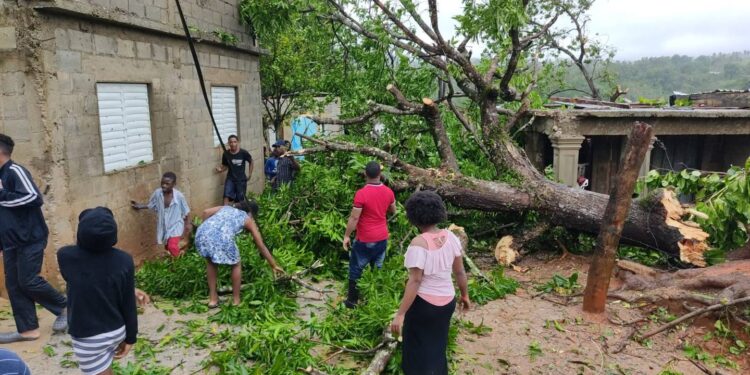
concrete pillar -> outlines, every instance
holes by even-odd
[[[558,134],[550,137],[554,153],[553,166],[556,178],[563,184],[573,187],[577,186],[577,180],[579,151],[585,137],[578,135],[568,135]]]
[[[656,140],[656,138],[652,138],[652,139],[647,152],[644,159],[639,171],[639,178],[641,177],[645,177],[648,173],[650,170],[651,154],[654,147],[654,143]]]

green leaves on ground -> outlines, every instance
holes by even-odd
[[[581,286],[578,282],[578,272],[575,272],[566,278],[557,274],[553,275],[552,279],[546,283],[538,286],[534,289],[541,292],[548,293],[554,292],[561,295],[572,295],[577,290],[581,288]]]
[[[159,343],[136,346],[138,362],[121,366],[124,374],[140,374],[143,369],[155,368],[155,373],[160,373],[152,358],[165,347],[205,347],[213,349],[203,365],[217,369],[222,373],[290,374],[301,368],[314,366],[331,374],[347,372],[334,366],[320,366],[329,348],[315,343],[311,339],[353,349],[369,349],[376,346],[398,307],[408,273],[403,266],[403,246],[416,234],[399,202],[399,212],[389,220],[391,239],[382,270],[366,269],[359,283],[362,302],[355,310],[346,309],[331,296],[315,308],[302,310],[308,316],[303,316],[297,299],[298,285],[275,281],[267,264],[259,255],[251,236],[241,234],[236,240],[241,256],[243,284],[250,285],[242,291],[242,304],[237,307],[226,305],[206,320],[187,322],[184,328],[170,333]],[[315,279],[331,279],[337,282],[334,288],[342,295],[346,294],[347,254],[340,247],[354,192],[363,184],[361,172],[369,159],[356,155],[333,154],[308,157],[294,185],[273,194],[268,190],[256,198],[261,209],[257,221],[265,241],[279,264],[290,274],[307,268],[317,259],[326,265],[306,276]],[[155,296],[154,305],[166,312],[207,312],[206,301],[205,261],[193,249],[178,259],[164,259],[145,263],[137,273],[138,286]],[[517,282],[503,275],[502,268],[489,273],[490,283],[470,279],[470,296],[475,303],[482,304],[515,291]],[[466,217],[456,218],[472,222],[486,222],[492,214],[471,213]],[[229,285],[229,267],[219,267],[219,285]],[[449,354],[455,350],[455,338],[459,330],[454,325],[450,332]],[[397,370],[401,358],[397,353],[389,365],[390,369]],[[369,361],[369,355],[351,355],[353,361]],[[158,297],[167,298],[172,301],[160,301]],[[402,201],[407,197],[399,195],[397,200]]]

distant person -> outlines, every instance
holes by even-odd
[[[17,375],[31,375],[31,372],[24,361],[15,353],[7,349],[0,348],[0,375],[10,374]]]
[[[112,374],[111,361],[125,357],[137,340],[138,327],[135,282],[134,275],[135,269],[132,257],[127,253],[114,247],[117,242],[117,225],[111,211],[105,207],[97,207],[80,212],[77,233],[77,244],[61,248],[57,255],[60,271],[67,284],[70,333],[73,344],[73,350],[79,362],[79,367],[84,374]]]
[[[29,172],[23,167],[13,162],[11,158],[14,147],[14,141],[8,135],[0,134],[0,245],[4,265],[5,283],[16,326],[18,332],[4,333],[0,334],[0,343],[35,340],[39,338],[40,334],[35,303],[38,303],[57,316],[52,327],[54,332],[64,332],[67,328],[66,303],[65,297],[52,287],[40,274],[49,231],[42,212],[43,199]]]
[[[265,163],[264,168],[264,172],[266,177],[268,181],[273,181],[277,174],[277,166],[279,158],[278,159],[277,149],[285,144],[283,140],[279,140],[272,145],[272,149],[271,154]]]
[[[173,172],[167,172],[163,174],[161,181],[161,187],[156,189],[152,194],[149,200],[148,204],[140,204],[135,201],[131,200],[131,205],[135,210],[146,209],[151,209],[157,213],[157,244],[165,244],[165,248],[171,256],[175,257],[179,256],[182,251],[181,240],[186,244],[189,239],[189,235],[192,229],[192,225],[189,219],[190,208],[183,194],[178,190],[174,188],[177,178]]]
[[[288,149],[286,145],[280,145],[274,149],[277,160],[277,173],[272,182],[272,187],[274,191],[283,185],[288,185],[292,184],[296,176],[296,173],[300,170],[300,166],[297,160],[292,156],[288,154]]]
[[[357,191],[354,197],[353,207],[349,217],[343,240],[343,247],[345,251],[351,249],[349,264],[349,280],[347,298],[344,303],[348,308],[354,308],[358,302],[359,294],[357,283],[365,267],[369,265],[381,268],[384,260],[389,234],[387,226],[387,215],[396,213],[395,196],[392,190],[381,182],[381,167],[379,163],[372,161],[366,165],[365,171],[366,183],[364,187]],[[352,232],[356,229],[356,237],[353,245],[350,244]]]
[[[222,164],[216,168],[217,172],[221,172],[228,171],[224,189],[224,206],[231,202],[238,202],[246,200],[247,182],[252,175],[253,169],[253,163],[252,158],[249,152],[239,147],[239,138],[233,134],[228,137],[229,149],[222,155]],[[248,174],[244,173],[248,165]]]
[[[410,222],[418,228],[420,232],[411,242],[407,250],[404,263],[409,272],[409,277],[399,309],[391,324],[391,330],[396,337],[403,335],[402,356],[402,369],[406,375],[419,374],[448,374],[446,351],[451,318],[456,307],[455,290],[451,275],[455,276],[461,295],[460,303],[463,309],[470,308],[467,277],[464,269],[461,242],[451,231],[437,227],[447,217],[445,205],[437,194],[431,191],[420,191],[411,195],[405,205],[407,216]]]
[[[209,289],[209,308],[217,308],[219,303],[217,288],[217,279],[218,265],[232,265],[232,270],[231,274],[234,305],[240,305],[241,272],[240,253],[235,241],[235,237],[244,230],[250,232],[261,256],[268,262],[275,274],[285,272],[276,264],[275,260],[264,243],[260,232],[254,219],[259,210],[257,204],[252,201],[244,201],[225,206],[220,206],[207,209],[203,212],[203,223],[198,227],[195,237],[195,245],[200,255],[206,259],[207,267],[207,278]]]

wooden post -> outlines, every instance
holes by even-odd
[[[650,144],[654,129],[646,123],[636,122],[628,138],[625,149],[620,161],[619,171],[615,181],[610,191],[609,200],[605,210],[597,240],[593,259],[588,274],[587,283],[584,293],[583,310],[592,313],[604,313],[610,279],[615,263],[618,246],[625,221],[632,202],[632,196],[640,168]]]

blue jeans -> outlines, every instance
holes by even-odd
[[[361,277],[364,269],[368,264],[373,267],[382,268],[383,263],[387,246],[387,239],[377,242],[370,242],[366,243],[355,240],[352,246],[349,263],[349,280],[356,281]]]
[[[240,202],[246,200],[247,181],[236,181],[228,178],[225,182],[224,191],[224,197],[228,198],[234,202]]]

